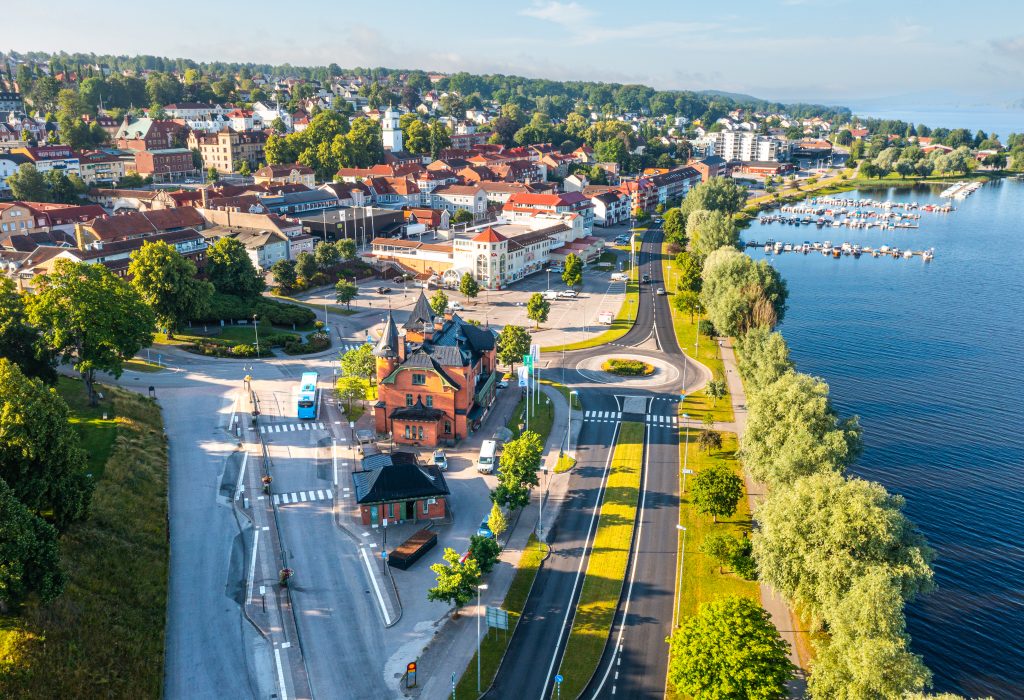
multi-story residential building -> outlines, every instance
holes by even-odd
[[[173,148],[176,143],[180,144],[185,127],[177,122],[168,120],[157,120],[146,118],[137,119],[133,121],[130,116],[126,115],[114,138],[118,148],[135,151],[152,150],[163,150]]]
[[[436,316],[422,291],[404,326],[402,335],[390,313],[373,352],[376,358],[378,397],[374,413],[377,433],[391,435],[396,443],[430,447],[453,445],[479,427],[495,398],[498,376],[495,353],[495,337],[492,331],[465,322],[456,314]]]
[[[470,212],[473,216],[475,221],[482,219],[487,214],[487,195],[485,190],[478,185],[450,185],[433,190],[431,207],[445,209],[453,213],[461,209]]]
[[[16,172],[22,164],[32,162],[27,156],[15,153],[0,153],[0,195],[6,194],[10,189],[6,183],[7,177]]]
[[[248,132],[238,132],[228,127],[216,133],[208,134],[193,131],[189,134],[186,145],[191,150],[198,150],[203,160],[203,167],[207,169],[213,168],[224,174],[236,172],[244,161],[253,171],[265,158],[265,146],[267,139],[267,133],[262,131]]]
[[[593,193],[585,191],[594,207],[595,224],[601,226],[610,226],[629,221],[630,217],[630,197],[612,187],[597,187],[601,191]]]
[[[778,161],[789,157],[788,143],[781,139],[771,136],[760,135],[746,131],[725,131],[715,134],[714,149],[714,154],[728,161]]]
[[[290,251],[289,239],[283,234],[275,230],[265,230],[242,228],[231,226],[216,226],[211,228],[203,230],[202,234],[211,245],[222,238],[228,237],[233,238],[244,245],[249,256],[256,269],[262,272],[268,271],[277,261],[289,259]]]
[[[34,147],[30,146],[13,149],[12,153],[24,155],[29,159],[40,173],[44,174],[53,171],[60,171],[69,174],[79,174],[80,170],[79,158],[74,154],[69,146],[57,145],[38,146]]]
[[[656,190],[655,199],[656,204],[666,204],[680,200],[695,186],[701,182],[701,174],[692,167],[685,166],[651,176],[650,181]]]
[[[282,184],[302,184],[309,188],[315,187],[315,171],[306,165],[292,164],[267,165],[253,173],[255,184],[277,185]]]
[[[115,186],[119,180],[125,176],[126,171],[125,162],[121,157],[101,151],[86,151],[78,153],[80,176],[87,185],[100,187]]]
[[[702,182],[706,182],[710,179],[716,177],[728,176],[728,169],[726,160],[719,156],[708,156],[703,158],[692,160],[686,164],[700,173]]]
[[[139,175],[152,177],[154,182],[160,183],[173,182],[178,182],[188,179],[200,177],[200,170],[194,164],[192,151],[187,148],[168,148],[164,149],[142,150],[137,152],[135,159],[135,170]]]
[[[289,132],[292,128],[292,117],[286,110],[281,109],[279,105],[272,107],[262,102],[257,102],[252,106],[253,118],[258,118],[265,126],[269,127],[276,119],[280,119]]]
[[[582,220],[582,228],[585,236],[591,234],[594,221],[593,205],[588,197],[579,191],[573,192],[546,194],[522,193],[512,194],[503,207],[503,212],[515,220],[523,215],[530,216],[537,212],[548,212],[578,215]]]
[[[24,104],[20,93],[11,91],[0,91],[0,115],[6,115],[12,112],[21,114],[25,112]]]
[[[170,119],[195,120],[202,120],[217,116],[223,116],[227,114],[228,110],[220,105],[204,103],[188,102],[190,103],[178,103],[165,105],[163,109]]]

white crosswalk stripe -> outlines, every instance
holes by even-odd
[[[318,489],[314,490],[277,494],[273,495],[274,505],[291,505],[301,503],[333,500],[334,495],[331,489]]]

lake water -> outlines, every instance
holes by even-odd
[[[1024,109],[980,109],[976,108],[946,109],[913,109],[887,108],[883,110],[877,109],[852,110],[857,115],[882,119],[897,119],[917,125],[922,123],[932,128],[941,127],[952,129],[957,128],[967,128],[972,134],[980,129],[989,134],[997,133],[1004,142],[1010,133],[1024,133]]]
[[[866,449],[852,471],[906,497],[906,513],[918,524],[938,554],[935,567],[938,590],[908,607],[908,627],[916,650],[935,674],[935,689],[976,696],[1024,698],[1024,410],[1024,182],[1008,181],[987,184],[948,214],[921,213],[920,229],[888,231],[754,223],[743,235],[750,240],[815,241],[920,249],[935,247],[935,261],[861,257],[826,258],[819,253],[776,255],[773,262],[790,285],[789,308],[782,328],[800,370],[827,379],[837,411],[861,417]],[[938,203],[938,188],[862,193],[873,198]],[[761,250],[747,249],[755,260],[767,257]]]

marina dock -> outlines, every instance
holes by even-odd
[[[761,248],[765,254],[799,253],[806,255],[814,252],[836,259],[847,256],[857,258],[866,255],[873,258],[886,257],[898,259],[911,259],[918,256],[925,262],[933,261],[935,253],[934,248],[923,250],[902,249],[886,245],[875,247],[849,243],[835,244],[827,240],[823,242],[783,243],[770,239],[764,242],[750,241],[743,242],[746,248]]]
[[[981,182],[972,181],[970,182],[957,182],[938,195],[943,198],[964,199],[982,186]]]

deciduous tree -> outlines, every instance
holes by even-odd
[[[904,499],[889,493],[879,484],[859,479],[846,479],[836,472],[821,472],[797,480],[784,489],[774,489],[756,511],[760,527],[753,537],[754,554],[762,577],[806,613],[816,625],[836,618],[836,611],[859,578],[871,572],[877,575],[879,571],[892,580],[905,600],[932,589],[931,552],[920,533],[902,513]]]
[[[482,574],[487,574],[491,572],[499,559],[501,549],[495,538],[487,537],[480,535],[472,535],[470,539],[469,554],[478,564]]]
[[[0,479],[0,602],[6,607],[18,604],[30,594],[35,593],[45,602],[53,600],[63,591],[65,577],[61,569],[56,530],[26,507],[4,482]]]
[[[702,604],[697,614],[686,619],[670,639],[670,663],[668,673],[669,680],[678,693],[688,695],[697,700],[779,700],[786,697],[786,683],[793,677],[794,669],[788,657],[788,646],[773,625],[769,616],[754,600],[741,597],[726,597]]]
[[[682,215],[688,219],[691,212],[701,209],[720,212],[729,215],[737,213],[745,204],[747,197],[747,193],[744,187],[730,178],[716,177],[694,187],[685,197],[680,207]]]
[[[154,243],[148,242],[132,253],[128,270],[132,286],[153,311],[158,324],[166,329],[169,337],[185,323],[204,314],[208,308],[213,294],[213,285],[196,277],[196,266],[192,261],[184,257],[164,241],[159,241]]]
[[[550,310],[550,302],[544,298],[542,294],[538,293],[534,293],[529,299],[527,305],[527,318],[535,322],[535,328],[539,328],[540,324],[547,321]]]
[[[297,255],[295,261],[295,267],[297,275],[301,279],[308,284],[316,274],[318,270],[317,262],[313,254],[305,251]]]
[[[429,302],[431,308],[435,316],[440,316],[444,314],[449,304],[449,299],[446,293],[442,289],[438,289],[434,295],[430,297]]]
[[[340,365],[344,376],[355,376],[370,380],[376,373],[376,361],[373,352],[373,347],[369,344],[365,343],[342,354],[340,360]]]
[[[351,301],[357,297],[358,293],[358,288],[356,284],[344,278],[338,280],[335,286],[335,294],[337,302],[346,304],[346,308],[350,310]]]
[[[514,370],[515,364],[530,351],[531,337],[525,329],[519,326],[510,324],[503,327],[497,339],[497,357],[498,361]]]
[[[353,259],[356,253],[356,245],[353,239],[342,238],[333,243],[338,250],[339,256],[341,262],[346,262]]]
[[[265,283],[253,264],[243,244],[234,238],[224,237],[219,240],[208,249],[205,271],[208,279],[220,293],[238,296],[244,299],[253,299],[263,291]]]
[[[508,520],[503,509],[497,503],[493,503],[487,520],[488,526],[494,535],[496,539],[504,533],[508,526]]]
[[[428,600],[446,602],[454,605],[453,617],[457,617],[460,608],[472,599],[481,580],[481,572],[478,564],[474,558],[468,558],[462,563],[459,553],[453,549],[446,548],[443,555],[443,563],[436,563],[430,567],[437,577],[437,585],[433,588],[429,589],[427,595]]]
[[[7,177],[6,182],[14,199],[22,201],[37,202],[50,202],[50,191],[43,176],[32,163],[22,163],[16,172]]]
[[[744,336],[737,339],[737,352],[740,370],[751,392],[755,393],[778,379],[785,373],[794,368],[789,356],[789,349],[782,335],[764,326],[751,328]]]
[[[120,377],[124,362],[143,348],[151,344],[155,318],[150,308],[133,288],[103,265],[57,260],[53,272],[40,280],[37,292],[31,297],[28,308],[30,322],[40,329],[44,343],[58,353],[80,373],[92,404],[96,403],[94,384],[97,370]]]
[[[29,324],[25,296],[16,291],[14,282],[7,277],[0,277],[0,356],[11,361],[27,376],[41,379],[48,383],[53,383],[56,379],[55,365],[56,361],[55,353],[44,345],[37,329]]]
[[[470,272],[465,272],[460,279],[460,291],[467,297],[472,299],[478,297],[480,286]]]
[[[538,470],[540,466],[543,452],[543,445],[539,435],[532,431],[526,431],[518,437],[506,443],[501,454],[498,476],[498,486],[492,494],[492,501],[511,510],[524,507],[529,503],[531,488],[539,484]]]
[[[282,259],[275,262],[270,271],[275,281],[283,290],[288,291],[293,289],[297,286],[298,278],[296,270],[295,261],[287,259]]]
[[[743,495],[743,482],[728,466],[721,464],[711,464],[700,471],[692,481],[691,494],[695,506],[698,512],[712,515],[714,520],[717,524],[717,517],[729,517],[734,514],[740,499]]]
[[[738,336],[758,325],[774,326],[783,319],[788,291],[784,281],[774,268],[766,261],[755,262],[739,251],[732,248],[719,248],[707,256],[703,266],[701,300],[711,321],[722,335]]]
[[[570,253],[566,258],[562,275],[563,282],[569,287],[574,288],[582,283],[583,271],[583,264],[581,259],[574,253]]]
[[[0,439],[0,482],[5,483],[19,500],[34,513],[51,513],[55,526],[63,532],[73,522],[86,516],[94,482],[86,473],[86,457],[74,428],[70,423],[67,405],[56,392],[39,381],[25,377],[13,363],[0,358]]]

